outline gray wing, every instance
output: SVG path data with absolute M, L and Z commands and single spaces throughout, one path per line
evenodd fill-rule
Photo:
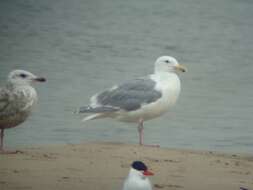
M 97 104 L 102 106 L 109 107 L 119 108 L 127 111 L 131 111 L 136 110 L 142 106 L 140 105 L 142 105 L 157 101 L 162 95 L 162 93 L 161 92 L 156 90 L 155 88 L 156 82 L 149 78 L 141 79 L 139 79 L 133 80 L 123 84 L 111 89 L 105 91 L 97 95 L 96 94 L 96 98 Z
M 9 104 L 9 93 L 6 89 L 2 88 L 0 88 L 0 116 L 8 106 Z

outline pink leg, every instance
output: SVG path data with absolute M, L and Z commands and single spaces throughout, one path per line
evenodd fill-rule
M 3 143 L 4 133 L 4 129 L 1 129 L 0 134 L 0 152 L 4 151 L 3 150 Z
M 10 151 L 4 150 L 4 145 L 3 147 L 4 141 L 3 143 L 4 135 L 4 129 L 1 129 L 0 134 L 0 154 L 11 154 L 22 153 L 22 151 L 17 151 L 19 150 L 15 151 Z
M 143 145 L 143 119 L 140 119 L 138 123 L 138 127 L 139 137 L 139 145 Z
M 144 124 L 143 126 L 144 120 L 141 118 L 138 123 L 138 127 L 139 137 L 139 145 L 143 146 L 156 147 L 160 147 L 160 145 L 144 145 L 143 142 L 143 138 Z

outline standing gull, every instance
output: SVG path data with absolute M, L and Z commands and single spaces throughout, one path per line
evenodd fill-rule
M 183 66 L 179 64 L 175 58 L 168 56 L 162 56 L 155 61 L 154 74 L 149 75 L 149 76 L 133 80 L 111 88 L 106 90 L 91 97 L 90 101 L 90 105 L 86 106 L 80 108 L 79 113 L 83 113 L 92 114 L 82 119 L 85 121 L 101 118 L 107 118 L 105 117 L 113 118 L 120 121 L 127 122 L 133 122 L 138 123 L 139 140 L 139 144 L 143 146 L 143 122 L 160 116 L 170 109 L 175 104 L 180 92 L 180 81 L 177 72 L 185 72 L 186 70 Z
M 0 153 L 16 153 L 14 152 L 4 150 L 3 143 L 4 133 L 4 129 L 15 127 L 24 122 L 30 114 L 32 110 L 33 105 L 36 103 L 38 98 L 35 90 L 32 86 L 33 83 L 38 82 L 44 82 L 47 80 L 44 78 L 35 76 L 35 75 L 27 71 L 21 70 L 13 70 L 8 76 L 7 82 L 5 86 L 0 89 L 0 147 Z

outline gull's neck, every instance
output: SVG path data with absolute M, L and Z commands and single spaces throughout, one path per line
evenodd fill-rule
M 170 75 L 173 74 L 171 75 L 176 74 L 174 71 L 167 71 L 155 70 L 154 74 L 157 75 Z
M 158 71 L 160 72 L 155 72 L 152 76 L 151 74 L 151 78 L 153 78 L 159 80 L 165 80 L 169 78 L 178 78 L 178 75 L 174 72 L 168 72 Z
M 22 82 L 18 83 L 19 82 L 15 82 L 8 80 L 6 84 L 6 88 L 10 90 L 13 89 L 25 87 L 32 87 L 30 84 Z

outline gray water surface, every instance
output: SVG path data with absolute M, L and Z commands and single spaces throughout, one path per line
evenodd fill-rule
M 253 82 L 253 1 L 247 0 L 156 0 L 130 0 L 126 1 L 112 0 L 45 0 L 41 1 L 29 0 L 2 0 L 0 4 L 0 80 L 2 84 L 10 70 L 21 68 L 46 77 L 49 82 L 35 86 L 40 96 L 38 105 L 32 117 L 21 126 L 6 131 L 5 143 L 11 147 L 63 143 L 79 143 L 85 141 L 113 141 L 127 143 L 138 143 L 136 125 L 117 122 L 109 119 L 82 123 L 80 117 L 71 113 L 77 108 L 88 103 L 89 97 L 95 93 L 120 82 L 148 74 L 153 72 L 153 62 L 161 55 L 171 55 L 177 58 L 179 62 L 187 66 L 189 72 L 181 75 L 182 85 L 182 91 L 178 102 L 172 110 L 162 117 L 145 123 L 145 142 L 159 144 L 164 147 L 171 147 L 189 149 L 201 149 L 253 153 L 253 147 L 253 90 L 252 86 Z

